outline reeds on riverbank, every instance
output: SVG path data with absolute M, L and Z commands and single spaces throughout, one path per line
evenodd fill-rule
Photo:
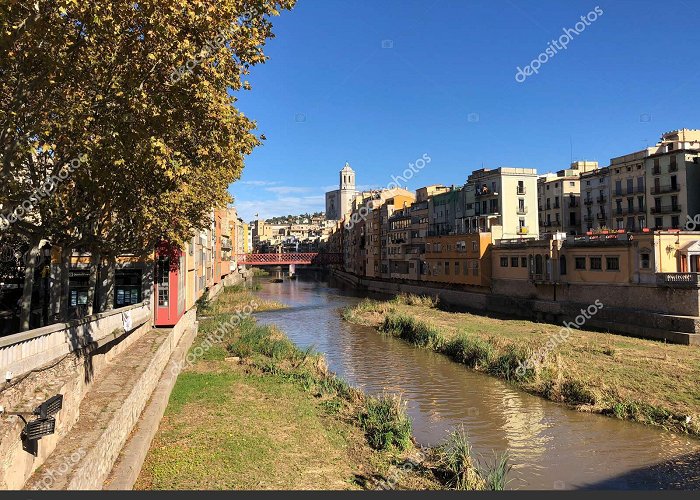
M 551 339 L 562 327 L 517 320 L 503 320 L 437 309 L 437 300 L 403 295 L 389 301 L 364 300 L 357 305 L 342 311 L 345 321 L 376 327 L 380 332 L 400 338 L 417 346 L 443 354 L 468 367 L 508 381 L 527 391 L 557 402 L 568 404 L 582 411 L 596 412 L 700 436 L 700 386 L 689 382 L 688 376 L 700 379 L 700 351 L 694 346 L 671 346 L 648 340 L 573 329 L 565 341 L 552 343 Z M 668 358 L 671 354 L 677 357 L 677 364 Z

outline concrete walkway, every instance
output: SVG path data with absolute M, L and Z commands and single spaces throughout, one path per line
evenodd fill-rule
M 54 490 L 77 489 L 100 489 L 111 470 L 123 446 L 145 407 L 173 351 L 172 330 L 151 330 L 122 353 L 115 359 L 81 402 L 79 419 L 42 466 L 32 475 L 25 485 L 25 489 L 49 489 Z M 189 335 L 183 335 L 181 345 Z

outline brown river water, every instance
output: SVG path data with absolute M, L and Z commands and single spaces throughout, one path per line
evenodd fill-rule
M 514 489 L 700 489 L 700 440 L 654 428 L 598 415 L 579 412 L 518 390 L 503 381 L 470 370 L 446 357 L 381 334 L 372 328 L 350 324 L 342 320 L 341 310 L 360 301 L 367 294 L 331 286 L 323 275 L 307 272 L 296 281 L 287 280 L 276 284 L 263 279 L 261 297 L 286 303 L 288 309 L 257 314 L 259 322 L 277 324 L 300 348 L 311 346 L 325 355 L 330 369 L 353 385 L 372 393 L 387 391 L 402 393 L 412 420 L 416 439 L 421 445 L 430 446 L 440 443 L 450 428 L 463 424 L 475 451 L 484 463 L 493 462 L 494 453 L 509 452 L 513 466 L 508 487 Z

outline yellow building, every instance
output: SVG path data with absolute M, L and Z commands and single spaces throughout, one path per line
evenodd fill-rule
M 517 240 L 496 240 L 492 252 L 493 280 L 522 281 L 541 283 L 577 285 L 586 284 L 657 284 L 667 279 L 665 274 L 697 273 L 700 268 L 700 232 L 660 231 L 631 233 L 612 231 L 605 231 L 597 234 L 561 237 L 529 241 Z
M 486 286 L 490 285 L 491 268 L 490 251 L 492 240 L 491 233 L 482 232 L 468 234 L 432 236 L 426 237 L 424 260 L 421 272 L 421 280 L 425 282 L 480 286 Z

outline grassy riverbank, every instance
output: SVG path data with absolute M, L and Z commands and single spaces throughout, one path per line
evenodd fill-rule
M 566 403 L 582 411 L 596 412 L 700 436 L 700 349 L 691 346 L 674 345 L 611 334 L 572 329 L 567 339 L 546 343 L 562 330 L 561 326 L 514 320 L 504 320 L 469 314 L 442 311 L 431 298 L 404 295 L 388 302 L 365 300 L 355 307 L 346 309 L 343 315 L 347 321 L 372 326 L 385 333 L 394 335 L 414 344 L 442 353 L 469 367 L 507 380 L 525 390 L 554 401 Z M 546 353 L 543 359 L 528 370 L 517 369 L 536 353 Z
M 218 344 L 212 346 L 179 376 L 167 409 L 136 485 L 137 489 L 439 489 L 447 488 L 476 489 L 502 488 L 507 464 L 503 463 L 493 471 L 482 471 L 472 459 L 466 435 L 454 431 L 442 449 L 420 451 L 412 441 L 411 426 L 400 398 L 390 395 L 369 397 L 329 372 L 323 357 L 313 352 L 300 350 L 277 327 L 258 325 L 253 318 L 246 318 Z M 192 349 L 202 344 L 222 320 L 257 298 L 242 288 L 229 288 L 209 305 Z

